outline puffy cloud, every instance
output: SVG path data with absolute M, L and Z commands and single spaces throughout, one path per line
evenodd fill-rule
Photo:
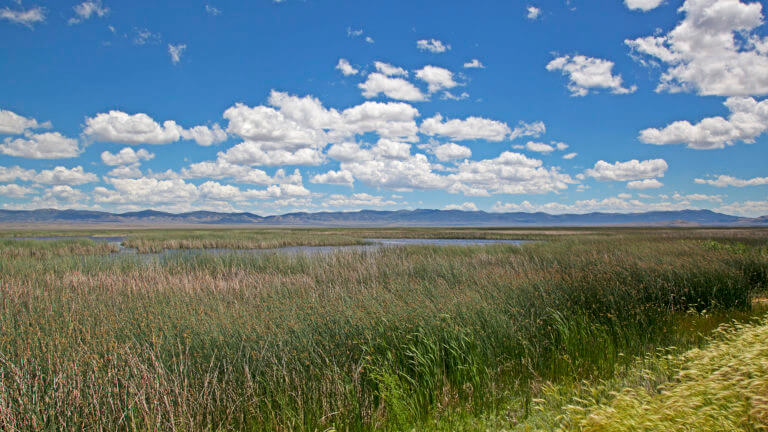
M 446 69 L 429 65 L 421 69 L 416 71 L 416 77 L 428 84 L 428 89 L 429 93 L 433 93 L 442 89 L 449 89 L 457 86 L 458 84 L 454 81 L 452 72 Z
M 406 77 L 410 74 L 405 69 L 383 62 L 379 61 L 375 61 L 374 65 L 377 71 L 385 75 L 390 76 L 401 76 Z
M 11 139 L 6 137 L 3 144 L 0 144 L 0 153 L 12 156 L 37 159 L 49 159 L 70 158 L 77 157 L 82 151 L 79 145 L 78 140 L 66 137 L 57 132 L 48 132 L 39 134 L 28 133 L 22 138 Z
M 0 9 L 0 19 L 3 19 L 32 28 L 35 23 L 44 22 L 45 20 L 45 9 L 41 7 L 36 7 L 25 10 L 13 10 L 7 7 Z
M 168 52 L 170 56 L 172 63 L 175 65 L 179 63 L 184 51 L 186 50 L 187 46 L 186 44 L 178 44 L 174 45 L 172 44 L 168 44 Z
M 363 90 L 362 95 L 367 98 L 371 98 L 378 97 L 381 93 L 392 99 L 411 101 L 425 101 L 426 97 L 420 90 L 411 83 L 401 78 L 393 78 L 381 73 L 376 72 L 369 74 L 365 82 L 359 84 L 358 87 Z
M 108 151 L 102 152 L 101 157 L 102 162 L 108 166 L 131 165 L 139 163 L 143 160 L 151 160 L 155 155 L 144 149 L 140 149 L 136 151 L 129 147 L 126 147 L 114 155 Z
M 661 129 L 651 128 L 641 131 L 639 138 L 643 142 L 656 145 L 685 144 L 690 148 L 697 149 L 720 149 L 739 141 L 751 143 L 768 129 L 768 99 L 758 102 L 754 98 L 738 97 L 732 97 L 727 99 L 724 104 L 731 112 L 727 120 L 721 116 L 705 118 L 695 125 L 687 121 L 676 121 Z
M 16 184 L 10 184 L 6 185 L 0 185 L 0 196 L 3 196 L 11 198 L 22 198 L 30 194 L 35 193 L 35 190 L 28 187 L 21 186 Z
M 540 17 L 541 13 L 541 12 L 540 8 L 533 6 L 528 6 L 527 9 L 527 19 L 531 20 L 535 20 Z
M 596 89 L 605 89 L 609 90 L 614 94 L 626 94 L 635 92 L 637 88 L 634 86 L 626 89 L 623 85 L 623 78 L 619 75 L 613 75 L 612 71 L 614 64 L 612 61 L 580 55 L 570 56 L 567 55 L 556 58 L 549 63 L 545 68 L 549 71 L 562 71 L 562 74 L 569 78 L 568 88 L 571 92 L 571 96 L 585 96 Z
M 420 131 L 425 134 L 431 136 L 438 135 L 448 137 L 454 140 L 472 140 L 481 139 L 491 141 L 503 141 L 511 132 L 509 126 L 503 122 L 477 117 L 469 117 L 464 120 L 455 119 L 443 121 L 442 115 L 438 113 L 434 116 L 423 121 L 420 127 Z
M 542 153 L 547 154 L 553 152 L 555 149 L 555 147 L 545 143 L 530 141 L 526 143 L 525 148 L 530 151 Z
M 101 1 L 85 1 L 73 7 L 76 16 L 69 19 L 68 22 L 70 25 L 79 23 L 91 18 L 92 16 L 103 17 L 108 14 L 109 8 L 102 6 Z
M 323 161 L 323 156 L 320 150 L 311 148 L 303 148 L 293 151 L 278 149 L 265 149 L 265 143 L 250 141 L 245 141 L 236 145 L 225 152 L 219 154 L 220 159 L 232 164 L 273 166 L 282 165 L 320 165 Z
M 627 188 L 634 190 L 641 190 L 654 189 L 663 187 L 663 183 L 662 183 L 656 179 L 646 179 L 642 180 L 638 180 L 627 182 Z
M 426 39 L 422 40 L 417 40 L 417 48 L 422 51 L 428 51 L 434 53 L 442 53 L 446 51 L 451 49 L 451 46 L 442 42 L 442 41 L 434 39 Z
M 580 200 L 570 204 L 553 202 L 541 204 L 534 204 L 526 200 L 520 203 L 506 203 L 498 202 L 494 205 L 493 210 L 499 212 L 543 212 L 551 214 L 583 214 L 597 212 L 626 213 L 634 213 L 654 211 L 667 211 L 682 210 L 691 208 L 690 203 L 665 201 L 657 202 L 650 202 L 617 197 L 611 197 L 603 199 Z
M 477 59 L 472 59 L 472 60 L 463 64 L 464 69 L 465 68 L 481 68 L 479 69 L 485 68 L 484 64 Z
M 333 171 L 335 170 L 329 170 L 328 172 L 319 174 L 312 177 L 310 181 L 313 183 L 322 184 L 330 184 L 352 186 L 354 182 L 354 178 L 351 172 L 343 170 Z
M 723 195 L 692 194 L 684 195 L 676 192 L 672 197 L 673 200 L 689 202 L 694 201 L 703 201 L 722 202 Z
M 625 4 L 629 9 L 634 10 L 641 10 L 644 12 L 654 9 L 660 5 L 664 0 L 625 0 Z
M 194 140 L 198 145 L 207 146 L 223 142 L 227 139 L 227 133 L 216 123 L 211 127 L 200 125 L 189 129 L 181 130 L 181 137 L 187 140 Z
M 751 201 L 735 202 L 717 207 L 714 211 L 732 215 L 751 217 L 768 216 L 768 200 L 764 200 L 762 201 Z
M 102 186 L 97 186 L 93 191 L 95 201 L 100 203 L 119 204 L 135 203 L 144 204 L 189 203 L 198 199 L 198 188 L 193 184 L 186 183 L 181 179 L 161 180 L 148 178 L 126 179 L 109 178 L 105 181 L 115 188 L 110 190 Z
M 702 95 L 737 96 L 768 94 L 768 42 L 768 38 L 759 36 L 756 29 L 763 24 L 762 6 L 761 2 L 744 3 L 739 0 L 687 0 L 679 10 L 685 14 L 684 19 L 666 35 L 644 37 L 624 42 L 636 53 L 647 56 L 653 63 L 660 62 L 666 67 L 656 91 L 663 92 L 695 91 Z
M 113 110 L 106 113 L 99 113 L 94 117 L 86 118 L 86 126 L 82 134 L 96 141 L 111 142 L 130 145 L 151 144 L 168 144 L 179 140 L 183 129 L 172 120 L 165 121 L 162 126 L 146 114 L 140 113 L 131 115 L 120 111 Z
M 577 153 L 574 152 L 570 153 L 563 155 L 563 159 L 569 160 L 574 158 L 579 154 Z
M 18 135 L 24 133 L 27 129 L 49 128 L 52 126 L 50 122 L 38 123 L 34 118 L 27 118 L 8 110 L 0 109 L 0 134 Z
M 81 165 L 71 169 L 68 169 L 62 166 L 58 166 L 50 170 L 43 170 L 33 178 L 34 181 L 41 184 L 52 185 L 79 185 L 98 181 L 98 177 L 92 173 L 85 172 Z
M 351 65 L 347 59 L 340 58 L 335 68 L 336 69 L 341 71 L 344 76 L 354 75 L 358 74 L 359 70 L 355 68 Z
M 143 176 L 142 172 L 137 163 L 132 165 L 128 165 L 118 166 L 107 173 L 107 176 L 117 178 L 137 178 Z
M 18 180 L 25 181 L 29 181 L 33 179 L 36 174 L 34 170 L 30 170 L 22 168 L 18 166 L 14 166 L 10 167 L 0 166 L 0 182 L 4 183 L 11 182 Z
M 753 186 L 768 185 L 768 177 L 757 177 L 749 179 L 741 179 L 726 175 L 720 175 L 714 179 L 703 179 L 697 178 L 693 181 L 698 184 L 705 184 L 718 187 L 742 187 Z
M 472 153 L 470 148 L 453 143 L 445 143 L 434 147 L 432 151 L 436 158 L 442 162 L 446 162 L 461 159 L 465 159 L 471 157 Z
M 532 137 L 538 137 L 546 132 L 546 125 L 540 121 L 535 122 L 531 123 L 520 122 L 517 127 L 512 130 L 510 134 L 510 140 L 514 140 L 521 137 L 531 136 Z
M 397 202 L 390 200 L 386 200 L 381 196 L 376 196 L 365 193 L 356 193 L 348 196 L 337 194 L 330 195 L 322 204 L 325 207 L 352 207 L 363 208 L 378 207 L 396 205 Z
M 632 160 L 625 162 L 616 162 L 612 164 L 601 160 L 596 163 L 592 169 L 586 169 L 585 174 L 600 181 L 628 181 L 645 179 L 650 178 L 663 177 L 669 165 L 662 159 L 654 159 L 644 161 Z
M 472 211 L 478 211 L 478 208 L 476 204 L 472 202 L 465 202 L 461 204 L 451 204 L 444 207 L 444 210 L 451 210 Z
M 56 185 L 46 190 L 43 195 L 43 199 L 47 201 L 66 202 L 84 201 L 87 200 L 87 196 L 82 191 L 73 188 L 67 185 Z

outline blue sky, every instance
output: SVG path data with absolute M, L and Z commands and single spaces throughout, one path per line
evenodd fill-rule
M 126 211 L 149 208 L 178 212 L 192 210 L 249 211 L 261 214 L 364 209 L 451 208 L 492 211 L 544 211 L 552 213 L 625 212 L 703 208 L 744 216 L 768 215 L 768 45 L 763 2 L 740 0 L 552 0 L 493 2 L 424 1 L 336 2 L 286 0 L 129 2 L 0 0 L 0 171 L 0 206 L 7 209 L 68 208 Z

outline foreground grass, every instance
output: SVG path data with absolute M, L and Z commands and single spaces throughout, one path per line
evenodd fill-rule
M 762 291 L 768 282 L 768 255 L 763 243 L 736 245 L 726 242 L 662 237 L 606 237 L 575 238 L 520 247 L 504 245 L 459 248 L 414 247 L 308 257 L 176 254 L 145 260 L 129 256 L 52 256 L 44 260 L 21 255 L 0 258 L 0 429 L 24 430 L 407 430 L 419 424 L 435 424 L 452 412 L 466 412 L 473 416 L 506 410 L 517 423 L 534 422 L 543 384 L 561 385 L 588 380 L 613 379 L 632 366 L 634 358 L 667 346 L 687 347 L 700 343 L 702 330 L 738 314 L 747 314 L 754 293 Z M 706 312 L 707 319 L 680 319 Z

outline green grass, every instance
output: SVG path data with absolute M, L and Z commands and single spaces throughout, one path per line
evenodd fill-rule
M 616 379 L 647 354 L 672 345 L 682 349 L 700 344 L 707 330 L 734 317 L 748 317 L 754 295 L 764 292 L 768 279 L 768 250 L 758 234 L 711 236 L 611 231 L 581 234 L 523 246 L 389 248 L 374 252 L 343 252 L 328 256 L 170 254 L 148 260 L 139 257 L 53 254 L 41 260 L 24 254 L 0 255 L 0 430 L 409 430 L 415 427 L 438 428 L 453 417 L 476 419 L 502 412 L 502 420 L 533 424 L 537 421 L 537 402 L 546 387 Z M 338 237 L 383 237 L 394 231 L 342 230 Z M 250 234 L 257 239 L 273 236 L 301 240 L 304 230 Z M 194 238 L 195 232 L 158 233 L 158 237 Z

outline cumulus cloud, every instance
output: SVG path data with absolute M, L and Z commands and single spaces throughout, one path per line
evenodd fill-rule
M 512 132 L 507 124 L 502 122 L 473 116 L 467 118 L 463 120 L 459 119 L 454 119 L 443 121 L 442 115 L 438 113 L 432 117 L 424 120 L 420 127 L 420 131 L 425 134 L 431 136 L 437 135 L 447 137 L 454 140 L 474 140 L 481 139 L 491 141 L 502 141 Z
M 354 75 L 358 74 L 359 70 L 355 68 L 351 65 L 347 59 L 340 58 L 335 68 L 336 69 L 342 72 L 343 75 L 346 76 Z
M 471 157 L 472 153 L 470 148 L 453 143 L 446 143 L 433 147 L 432 152 L 436 158 L 442 162 L 447 162 Z
M 81 165 L 70 169 L 62 166 L 58 166 L 50 170 L 44 170 L 37 174 L 33 179 L 37 183 L 49 185 L 79 185 L 98 181 L 98 177 L 92 173 L 85 172 Z
M 479 69 L 485 68 L 484 64 L 480 61 L 477 59 L 472 59 L 472 60 L 463 64 L 464 69 L 465 68 L 481 68 Z
M 755 200 L 751 201 L 735 202 L 729 204 L 723 205 L 713 210 L 715 211 L 727 214 L 748 217 L 753 217 L 768 216 L 768 200 L 759 201 Z
M 444 207 L 444 210 L 451 210 L 472 211 L 478 211 L 478 208 L 476 204 L 472 202 L 463 202 L 465 203 L 457 204 L 451 204 Z
M 405 69 L 383 62 L 379 61 L 375 61 L 374 65 L 377 71 L 385 75 L 390 76 L 401 76 L 406 77 L 410 74 Z
M 33 133 L 28 133 L 22 138 L 11 139 L 7 137 L 0 146 L 0 153 L 11 156 L 36 159 L 48 159 L 71 158 L 76 157 L 82 152 L 78 140 L 66 137 L 57 132 L 48 132 L 39 134 Z
M 13 10 L 7 7 L 0 9 L 0 19 L 3 19 L 32 28 L 36 23 L 45 22 L 45 9 L 41 7 L 36 7 L 24 10 Z
M 537 7 L 533 6 L 528 6 L 527 9 L 527 19 L 531 20 L 535 20 L 540 17 L 541 13 L 541 9 Z
M 402 78 L 393 78 L 381 73 L 376 72 L 368 75 L 365 82 L 359 84 L 358 87 L 363 90 L 362 95 L 367 98 L 374 98 L 382 94 L 391 99 L 402 100 L 414 102 L 419 101 L 425 101 L 427 98 L 418 88 L 408 81 Z
M 574 158 L 579 154 L 577 153 L 574 152 L 570 153 L 563 155 L 563 159 L 569 160 Z
M 170 56 L 172 63 L 175 65 L 179 63 L 181 59 L 182 53 L 186 50 L 187 46 L 186 44 L 179 44 L 175 45 L 171 44 L 168 44 L 168 52 Z
M 518 126 L 513 129 L 509 135 L 510 140 L 514 140 L 521 137 L 531 136 L 532 137 L 538 137 L 546 132 L 546 126 L 543 122 L 539 121 L 531 123 L 526 123 L 521 121 Z
M 664 0 L 625 0 L 625 4 L 629 9 L 634 10 L 640 10 L 644 12 L 654 9 L 661 5 Z
M 359 208 L 364 208 L 388 206 L 396 205 L 397 202 L 390 200 L 385 200 L 383 196 L 376 196 L 365 193 L 356 193 L 348 196 L 337 194 L 330 195 L 322 204 L 325 207 L 341 207 L 348 208 L 352 207 Z
M 89 19 L 93 16 L 98 17 L 103 17 L 107 15 L 109 11 L 109 8 L 103 6 L 100 1 L 85 1 L 72 7 L 76 15 L 76 16 L 69 19 L 68 22 L 70 25 L 79 23 Z
M 690 203 L 666 201 L 652 202 L 629 199 L 618 197 L 611 197 L 603 199 L 580 200 L 571 204 L 554 202 L 539 204 L 535 204 L 526 200 L 521 203 L 507 203 L 497 202 L 492 209 L 498 212 L 543 212 L 551 214 L 583 214 L 597 212 L 628 213 L 634 213 L 654 211 L 667 211 L 682 210 L 691 208 Z
M 319 174 L 314 176 L 310 179 L 310 182 L 320 184 L 332 184 L 339 185 L 352 186 L 354 182 L 354 178 L 351 172 L 343 170 L 333 171 L 335 170 L 329 170 L 328 172 Z
M 561 71 L 563 75 L 568 76 L 569 82 L 567 86 L 572 96 L 586 96 L 592 91 L 600 89 L 605 89 L 614 94 L 628 94 L 636 91 L 636 86 L 632 86 L 628 88 L 624 87 L 621 75 L 614 75 L 612 71 L 614 66 L 613 61 L 580 55 L 570 56 L 566 55 L 554 59 L 545 67 L 549 71 Z
M 0 196 L 3 196 L 11 198 L 22 198 L 30 194 L 36 193 L 35 190 L 31 188 L 14 184 L 9 184 L 7 185 L 0 185 Z
M 188 140 L 194 140 L 198 145 L 205 146 L 221 143 L 227 139 L 227 133 L 216 123 L 211 127 L 201 125 L 188 129 L 181 130 L 181 138 Z
M 428 65 L 421 69 L 416 71 L 416 77 L 428 84 L 428 89 L 429 93 L 433 93 L 442 89 L 449 89 L 457 86 L 458 84 L 454 81 L 452 72 L 446 69 L 439 67 Z
M 130 145 L 151 144 L 161 145 L 174 142 L 180 139 L 183 128 L 171 120 L 167 120 L 161 126 L 146 114 L 140 113 L 131 115 L 120 111 L 113 110 L 106 113 L 99 113 L 94 117 L 86 118 L 83 134 L 94 141 L 110 142 Z
M 130 165 L 141 163 L 143 161 L 151 160 L 155 155 L 144 149 L 140 149 L 136 151 L 129 147 L 127 147 L 115 154 L 105 151 L 101 153 L 101 159 L 104 164 L 109 166 Z
M 705 118 L 695 125 L 687 121 L 676 121 L 661 129 L 651 128 L 641 131 L 639 139 L 646 143 L 660 145 L 685 144 L 690 148 L 702 150 L 713 149 L 720 149 L 740 141 L 751 143 L 768 129 L 768 99 L 758 102 L 754 98 L 742 97 L 732 97 L 727 99 L 724 104 L 731 112 L 727 120 L 721 116 Z
M 23 181 L 29 181 L 33 179 L 36 174 L 34 170 L 25 169 L 18 166 L 4 167 L 6 166 L 0 166 L 0 182 L 4 183 L 13 182 L 18 180 Z
M 21 134 L 30 129 L 49 128 L 52 126 L 50 122 L 40 123 L 33 118 L 27 118 L 8 110 L 0 109 L 0 134 L 16 135 Z
M 567 189 L 569 184 L 577 183 L 569 176 L 559 172 L 558 168 L 544 168 L 542 161 L 528 157 L 522 154 L 510 152 L 504 152 L 495 158 L 476 161 L 466 160 L 457 166 L 457 172 L 447 177 L 455 183 L 448 190 L 455 193 L 459 192 L 472 195 L 483 196 L 489 194 L 486 192 L 509 194 L 535 194 L 555 192 Z
M 640 190 L 655 189 L 663 187 L 663 183 L 662 183 L 656 179 L 646 179 L 642 180 L 638 180 L 627 182 L 627 188 L 634 190 Z
M 434 39 L 426 39 L 422 40 L 417 40 L 417 48 L 422 51 L 428 51 L 434 53 L 442 53 L 447 51 L 451 49 L 451 46 L 442 42 L 442 41 Z
M 549 144 L 538 142 L 530 141 L 526 143 L 525 148 L 530 151 L 547 154 L 553 152 L 556 148 Z
M 659 64 L 665 68 L 655 91 L 668 92 L 694 91 L 701 95 L 742 96 L 768 94 L 768 40 L 758 34 L 757 28 L 763 25 L 762 4 L 757 1 L 746 3 L 739 0 L 686 0 L 679 11 L 685 14 L 683 20 L 667 34 L 648 36 L 625 41 L 642 63 Z
M 705 184 L 717 187 L 740 187 L 755 186 L 768 185 L 768 177 L 757 177 L 749 179 L 742 179 L 726 175 L 720 175 L 713 179 L 704 179 L 698 178 L 694 179 L 695 183 L 700 184 Z
M 601 160 L 596 163 L 593 168 L 585 171 L 586 175 L 594 178 L 599 181 L 628 181 L 662 177 L 668 168 L 668 164 L 662 159 L 654 159 L 644 161 L 632 160 L 625 162 L 616 162 L 612 164 Z

